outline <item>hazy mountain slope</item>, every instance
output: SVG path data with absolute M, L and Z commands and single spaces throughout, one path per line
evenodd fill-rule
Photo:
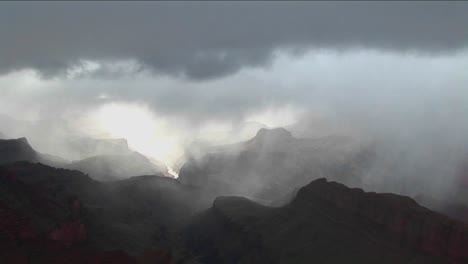
M 146 157 L 136 152 L 131 152 L 133 153 L 118 155 L 104 155 L 96 156 L 81 160 L 72 162 L 67 168 L 79 170 L 89 175 L 93 178 L 99 180 L 116 180 L 128 178 L 132 176 L 145 175 L 157 175 L 162 176 L 164 175 L 162 171 Z
M 79 158 L 71 164 L 70 168 L 81 170 L 103 180 L 127 178 L 131 176 L 140 175 L 156 174 L 160 175 L 161 173 L 169 177 L 165 164 L 156 160 L 151 160 L 141 154 L 130 149 L 126 139 L 97 139 L 86 137 L 76 137 L 65 140 L 64 144 L 73 154 Z
M 132 152 L 129 148 L 128 144 L 126 139 L 97 139 L 86 137 L 76 137 L 68 140 L 64 143 L 70 150 L 74 152 L 82 159 L 88 158 L 94 156 L 103 155 L 128 154 Z
M 356 186 L 360 186 L 360 178 L 372 157 L 372 151 L 367 147 L 363 147 L 349 138 L 334 136 L 318 139 L 299 139 L 292 136 L 290 132 L 282 128 L 276 129 L 260 129 L 255 137 L 245 142 L 212 148 L 203 155 L 191 157 L 182 168 L 179 174 L 181 182 L 191 185 L 199 186 L 223 195 L 235 195 L 244 196 L 260 200 L 275 200 L 292 192 L 297 188 L 316 178 L 325 177 Z
M 291 203 L 281 208 L 270 208 L 258 205 L 244 198 L 232 197 L 219 197 L 214 203 L 211 209 L 201 214 L 188 228 L 186 235 L 187 242 L 204 263 L 356 263 L 465 263 L 468 259 L 468 226 L 460 223 L 421 207 L 409 198 L 390 194 L 365 193 L 359 189 L 349 189 L 343 185 L 319 179 L 302 188 Z
M 57 167 L 61 167 L 65 165 L 67 161 L 59 157 L 47 154 L 40 153 L 33 149 L 26 138 L 21 138 L 17 139 L 8 139 L 4 140 L 0 139 L 0 164 L 5 164 L 17 161 L 23 161 L 38 162 Z
M 31 146 L 26 138 L 21 138 L 17 139 L 12 139 L 4 140 L 0 139 L 0 164 L 6 164 L 17 161 L 22 161 L 37 162 L 60 168 L 66 168 L 80 170 L 92 176 L 93 178 L 103 180 L 117 180 L 139 175 L 164 175 L 160 168 L 144 156 L 136 152 L 133 152 L 128 149 L 121 154 L 117 155 L 106 155 L 96 156 L 82 160 L 70 162 L 62 158 L 47 154 L 39 153 Z

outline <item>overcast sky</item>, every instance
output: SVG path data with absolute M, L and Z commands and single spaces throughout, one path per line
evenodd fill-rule
M 363 130 L 377 137 L 394 136 L 393 140 L 400 141 L 424 138 L 424 142 L 432 142 L 435 137 L 443 137 L 443 146 L 461 145 L 468 134 L 464 122 L 468 114 L 468 2 L 401 2 L 178 2 L 84 2 L 0 2 L 0 112 L 21 119 L 65 119 L 83 133 L 93 136 L 127 137 L 136 149 L 161 159 L 175 159 L 187 141 L 202 134 L 210 135 L 216 131 L 237 129 L 234 124 L 251 121 L 271 126 L 283 126 L 312 118 L 337 126 Z

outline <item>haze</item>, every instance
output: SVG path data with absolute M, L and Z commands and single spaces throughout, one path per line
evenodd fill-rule
M 366 177 L 371 187 L 386 190 L 380 183 L 395 183 L 402 177 L 415 177 L 431 183 L 426 187 L 433 193 L 450 191 L 457 164 L 466 159 L 468 143 L 468 73 L 468 4 L 464 2 L 350 2 L 324 2 L 217 2 L 74 2 L 22 3 L 6 2 L 0 4 L 0 113 L 9 117 L 2 117 L 0 131 L 11 137 L 26 136 L 37 150 L 71 159 L 77 159 L 76 155 L 60 143 L 67 138 L 83 136 L 97 138 L 126 138 L 131 148 L 149 157 L 174 166 L 194 142 L 205 142 L 216 145 L 239 142 L 254 137 L 259 127 L 288 127 L 296 137 L 317 137 L 340 134 L 378 142 L 379 161 Z M 17 122 L 38 123 L 38 129 L 33 131 L 20 127 Z M 407 193 L 409 187 L 392 184 L 391 192 Z M 398 166 L 389 165 L 398 161 Z

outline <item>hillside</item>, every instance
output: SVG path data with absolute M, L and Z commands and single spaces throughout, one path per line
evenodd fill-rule
M 93 250 L 111 252 L 121 250 L 133 255 L 139 255 L 155 248 L 166 249 L 174 238 L 173 234 L 183 226 L 195 212 L 208 207 L 213 198 L 206 197 L 196 189 L 182 185 L 174 179 L 156 176 L 140 176 L 121 181 L 106 183 L 98 182 L 78 171 L 52 168 L 45 165 L 25 162 L 18 162 L 0 167 L 0 202 L 8 206 L 7 211 L 14 211 L 15 223 L 25 218 L 29 224 L 20 225 L 17 233 L 8 223 L 2 227 L 5 235 L 12 232 L 11 239 L 5 238 L 5 244 L 16 248 L 14 240 L 26 243 L 32 239 L 40 238 L 45 241 L 88 248 Z M 23 237 L 22 233 L 29 234 L 32 229 L 36 235 Z
M 144 156 L 136 152 L 130 152 L 130 153 L 118 155 L 102 155 L 96 156 L 73 162 L 65 167 L 72 169 L 79 170 L 89 175 L 95 179 L 104 181 L 109 180 L 118 180 L 140 175 L 156 175 L 163 176 L 164 174 L 157 165 L 156 165 Z
M 189 246 L 206 263 L 364 263 L 468 263 L 468 226 L 420 206 L 410 198 L 391 194 L 366 193 L 359 189 L 352 189 L 337 183 L 319 179 L 302 188 L 292 202 L 284 207 L 276 208 L 265 207 L 243 198 L 235 197 L 221 197 L 216 200 L 211 208 L 200 215 L 187 229 L 186 240 Z

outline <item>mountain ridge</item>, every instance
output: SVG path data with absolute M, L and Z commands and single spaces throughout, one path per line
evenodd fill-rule
M 468 229 L 466 224 L 459 222 L 420 206 L 412 198 L 390 194 L 367 193 L 359 189 L 347 187 L 335 182 L 329 182 L 325 179 L 318 179 L 301 188 L 290 204 L 277 208 L 266 207 L 244 198 L 234 197 L 218 197 L 210 209 L 202 213 L 188 228 L 186 239 L 191 248 L 207 263 L 236 263 L 240 262 L 253 263 L 308 263 L 312 260 L 322 263 L 410 263 L 460 263 L 465 263 L 468 259 Z M 417 232 L 417 226 L 421 223 L 421 231 Z M 447 224 L 452 229 L 446 230 Z

